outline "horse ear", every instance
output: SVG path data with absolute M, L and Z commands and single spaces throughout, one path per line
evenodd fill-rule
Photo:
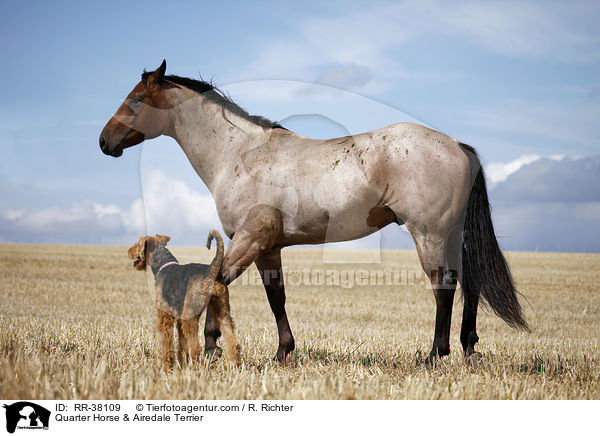
M 166 60 L 164 60 L 161 64 L 148 78 L 147 84 L 149 87 L 158 86 L 162 83 L 166 70 Z

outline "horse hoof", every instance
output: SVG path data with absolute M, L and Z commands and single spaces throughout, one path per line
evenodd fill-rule
M 437 365 L 439 358 L 437 355 L 430 355 L 424 360 L 423 364 L 425 369 L 428 370 L 434 370 Z
M 272 360 L 274 363 L 285 364 L 287 357 L 287 353 L 283 353 L 277 352 L 277 353 L 273 358 Z
M 277 351 L 277 352 L 275 356 L 273 358 L 273 362 L 279 363 L 284 365 L 288 357 L 292 350 L 288 350 L 281 348 Z
M 473 352 L 471 355 L 466 358 L 467 363 L 471 368 L 476 369 L 478 368 L 481 361 L 483 357 L 481 353 L 477 352 Z
M 279 346 L 275 356 L 273 358 L 273 362 L 284 363 L 288 357 L 291 352 L 294 351 L 295 347 L 294 342 L 290 345 L 285 346 L 279 345 Z
M 212 363 L 219 359 L 222 355 L 222 350 L 220 347 L 216 346 L 216 347 L 211 349 L 205 350 L 205 357 L 208 359 L 209 363 Z

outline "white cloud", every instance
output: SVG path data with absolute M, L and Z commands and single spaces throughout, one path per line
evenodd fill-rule
M 493 208 L 495 228 L 503 248 L 511 250 L 522 250 L 594 252 L 600 251 L 600 195 L 597 188 L 600 183 L 600 156 L 586 156 L 588 157 L 539 158 L 532 162 L 521 165 L 519 169 L 511 173 L 490 192 L 490 200 Z
M 159 233 L 168 235 L 175 239 L 181 239 L 180 244 L 189 245 L 193 240 L 195 244 L 201 245 L 205 239 L 207 231 L 213 228 L 220 229 L 220 223 L 212 196 L 200 194 L 192 189 L 183 181 L 170 179 L 165 174 L 158 170 L 151 170 L 143 180 L 143 186 L 144 204 L 147 221 L 147 234 Z
M 6 219 L 11 221 L 15 221 L 21 218 L 26 215 L 27 211 L 24 209 L 9 209 L 5 214 Z
M 159 233 L 171 235 L 181 245 L 202 245 L 209 230 L 213 228 L 221 229 L 212 196 L 199 194 L 181 181 L 168 178 L 161 172 L 156 170 L 148 173 L 144 180 L 143 187 L 144 199 L 136 199 L 127 210 L 114 205 L 105 205 L 90 201 L 74 203 L 69 207 L 54 207 L 31 211 L 23 209 L 10 209 L 0 215 L 0 239 L 9 242 L 55 243 L 130 244 L 142 235 Z
M 493 208 L 495 228 L 503 248 L 511 250 L 574 251 L 600 252 L 600 195 L 596 187 L 600 184 L 600 156 L 588 156 L 584 158 L 521 156 L 513 162 L 498 165 L 490 173 L 497 186 L 490 191 L 490 200 Z M 9 209 L 0 214 L 0 240 L 6 242 L 114 244 L 127 245 L 136 241 L 139 236 L 156 233 L 169 234 L 177 245 L 203 245 L 208 231 L 213 228 L 220 229 L 220 222 L 216 213 L 212 196 L 195 191 L 182 181 L 170 178 L 160 171 L 153 170 L 143 178 L 144 200 L 138 199 L 127 208 L 87 201 L 76 203 L 68 207 L 55 207 L 31 211 L 23 209 Z M 409 234 L 392 225 L 383 229 L 382 233 L 357 241 L 341 245 L 366 248 L 412 248 Z
M 597 188 L 600 184 L 600 156 L 588 156 L 584 157 L 544 158 L 523 166 L 517 171 L 510 175 L 504 182 L 498 183 L 492 191 L 495 197 L 505 202 L 532 202 L 539 204 L 556 202 L 573 204 L 600 201 L 600 192 Z
M 0 236 L 3 241 L 14 242 L 69 243 L 108 243 L 115 242 L 127 229 L 124 223 L 124 213 L 116 206 L 112 205 L 106 206 L 90 201 L 82 201 L 65 208 L 55 207 L 31 211 L 11 209 L 0 215 Z
M 491 189 L 497 184 L 504 181 L 512 174 L 518 171 L 524 166 L 537 161 L 543 158 L 542 156 L 535 154 L 526 154 L 528 155 L 523 155 L 507 163 L 500 163 L 496 162 L 488 164 L 485 168 L 485 173 L 487 177 L 488 187 Z M 562 155 L 554 155 L 546 157 L 548 159 L 560 161 L 566 156 Z

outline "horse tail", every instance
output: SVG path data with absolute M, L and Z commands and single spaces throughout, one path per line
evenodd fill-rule
M 462 280 L 461 285 L 467 310 L 477 311 L 477 297 L 481 293 L 496 314 L 512 327 L 528 331 L 530 328 L 524 318 L 522 309 L 517 298 L 517 294 L 509 267 L 499 246 L 493 227 L 484 171 L 473 148 L 465 144 L 460 144 L 464 150 L 473 153 L 479 168 L 468 201 L 463 235 Z
M 206 246 L 209 250 L 211 247 L 211 242 L 214 238 L 217 242 L 217 251 L 215 256 L 209 267 L 209 276 L 212 281 L 216 280 L 219 274 L 224 257 L 224 247 L 223 240 L 221 236 L 217 230 L 211 230 L 208 235 Z

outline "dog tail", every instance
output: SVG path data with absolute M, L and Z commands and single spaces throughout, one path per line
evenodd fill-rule
M 211 230 L 208 235 L 206 246 L 209 250 L 211 246 L 211 242 L 214 238 L 217 242 L 217 251 L 215 257 L 211 263 L 209 271 L 209 276 L 212 281 L 216 280 L 219 274 L 224 257 L 224 247 L 223 240 L 221 236 L 217 230 Z

